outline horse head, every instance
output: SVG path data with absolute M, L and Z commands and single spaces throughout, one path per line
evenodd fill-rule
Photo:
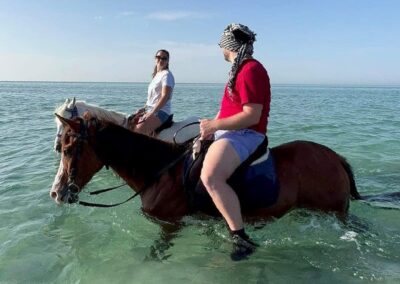
M 73 99 L 67 98 L 63 104 L 55 110 L 56 116 L 55 120 L 57 127 L 56 137 L 54 143 L 54 149 L 55 151 L 60 153 L 61 151 L 61 141 L 60 143 L 61 136 L 63 129 L 63 125 L 59 119 L 58 120 L 58 116 L 68 119 L 71 119 L 78 116 L 78 111 L 76 105 L 76 98 L 74 97 Z
M 78 101 L 74 98 L 72 99 L 68 99 L 59 107 L 54 112 L 59 116 L 68 119 L 72 119 L 76 117 L 83 117 L 83 114 L 88 111 L 89 112 L 103 121 L 108 121 L 126 127 L 126 115 L 123 113 L 107 110 L 95 105 L 89 104 L 84 101 Z M 57 116 L 55 120 L 57 125 L 57 132 L 54 144 L 54 148 L 57 152 L 61 152 L 61 144 L 60 140 L 64 125 Z
M 50 196 L 57 203 L 73 203 L 78 201 L 78 195 L 82 189 L 103 166 L 104 164 L 95 153 L 93 145 L 96 133 L 100 123 L 96 118 L 82 118 L 78 117 L 71 119 L 64 118 L 56 114 L 57 118 L 63 126 L 64 130 L 60 138 L 60 145 L 61 159 L 58 171 L 50 191 Z

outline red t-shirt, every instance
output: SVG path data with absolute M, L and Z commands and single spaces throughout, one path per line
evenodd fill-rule
M 270 82 L 268 74 L 262 64 L 252 58 L 243 62 L 238 71 L 232 96 L 229 96 L 227 85 L 225 87 L 224 95 L 221 102 L 220 112 L 218 118 L 227 118 L 243 111 L 243 105 L 247 104 L 247 103 L 262 104 L 263 107 L 260 119 L 258 123 L 247 128 L 263 133 L 261 134 L 266 134 L 271 99 Z

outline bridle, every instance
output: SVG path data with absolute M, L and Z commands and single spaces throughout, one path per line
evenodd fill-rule
M 71 134 L 66 133 L 67 136 L 74 137 L 77 141 L 76 149 L 73 154 L 69 175 L 68 173 L 67 185 L 60 192 L 63 197 L 63 199 L 67 199 L 68 203 L 73 203 L 78 202 L 80 205 L 96 207 L 112 207 L 120 204 L 115 204 L 111 206 L 102 204 L 90 203 L 78 200 L 79 198 L 80 187 L 77 185 L 75 180 L 77 171 L 77 165 L 78 161 L 81 157 L 82 148 L 84 141 L 88 141 L 90 136 L 88 133 L 88 130 L 91 123 L 95 124 L 96 132 L 99 126 L 97 118 L 92 118 L 88 121 L 78 117 L 77 118 L 80 122 L 80 126 L 79 133 L 75 133 Z M 126 183 L 121 184 L 121 185 L 109 188 L 99 190 L 89 193 L 90 195 L 94 195 L 124 186 Z M 109 165 L 106 165 L 107 170 Z M 121 204 L 127 202 L 127 201 L 121 203 Z
M 145 191 L 148 188 L 166 172 L 184 158 L 192 150 L 191 147 L 187 149 L 174 160 L 168 164 L 145 182 L 141 189 L 124 201 L 113 204 L 108 204 L 92 203 L 83 201 L 79 201 L 79 196 L 80 188 L 75 181 L 77 170 L 77 165 L 78 161 L 81 157 L 82 148 L 84 141 L 89 141 L 90 136 L 88 132 L 89 126 L 93 123 L 95 124 L 96 132 L 99 128 L 99 124 L 97 118 L 92 118 L 89 120 L 85 120 L 79 117 L 78 117 L 80 124 L 79 133 L 67 134 L 64 134 L 77 139 L 77 144 L 71 164 L 70 171 L 68 175 L 67 185 L 60 192 L 64 199 L 71 203 L 77 203 L 84 206 L 110 208 L 126 203 Z M 91 195 L 95 195 L 115 189 L 126 185 L 126 183 L 117 186 L 94 191 L 89 193 Z M 108 165 L 102 161 L 106 166 L 108 170 Z
M 75 104 L 73 108 L 69 108 L 68 105 L 65 109 L 65 111 L 69 112 L 71 115 L 70 119 L 71 119 L 78 116 L 78 110 L 76 105 Z
M 81 157 L 81 152 L 84 141 L 88 141 L 89 136 L 88 133 L 88 125 L 91 121 L 95 121 L 92 118 L 89 122 L 79 117 L 75 118 L 80 121 L 79 133 L 72 133 L 74 134 L 66 133 L 65 135 L 73 137 L 77 140 L 77 145 L 73 155 L 71 159 L 72 159 L 70 170 L 68 174 L 67 186 L 62 189 L 60 193 L 64 197 L 66 197 L 69 203 L 74 203 L 78 201 L 78 196 L 80 188 L 75 182 L 77 170 L 77 165 L 78 161 Z

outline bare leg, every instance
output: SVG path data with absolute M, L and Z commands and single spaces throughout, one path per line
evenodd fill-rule
M 210 147 L 207 153 L 203 164 L 203 168 L 201 174 L 201 179 L 217 208 L 226 221 L 231 231 L 233 243 L 233 249 L 231 255 L 232 260 L 237 261 L 245 259 L 255 251 L 257 245 L 249 239 L 243 228 L 243 222 L 240 205 L 237 195 L 230 186 L 226 182 L 235 170 L 240 164 L 240 158 L 227 139 L 221 139 L 214 142 Z
M 233 231 L 239 230 L 243 228 L 243 222 L 241 214 L 240 204 L 236 194 L 226 181 L 240 164 L 240 158 L 227 139 L 221 139 L 214 142 L 210 147 L 205 158 L 201 175 L 201 179 L 216 206 L 228 224 L 229 228 Z
M 138 123 L 136 126 L 134 131 L 138 133 L 144 134 L 149 136 L 154 134 L 155 129 L 157 129 L 160 125 L 161 127 L 161 122 L 159 118 L 157 116 L 153 115 L 151 115 L 143 122 Z

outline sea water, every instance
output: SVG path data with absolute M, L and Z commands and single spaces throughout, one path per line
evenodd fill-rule
M 141 213 L 139 199 L 112 209 L 90 208 L 73 205 L 57 206 L 48 195 L 58 167 L 60 156 L 53 151 L 55 132 L 54 109 L 67 98 L 75 97 L 111 110 L 131 113 L 145 104 L 147 83 L 73 83 L 39 82 L 0 82 L 0 283 L 286 283 L 291 280 L 300 283 L 360 283 L 366 281 L 382 281 L 386 283 L 398 283 L 400 279 L 400 206 L 396 202 L 382 209 L 380 204 L 369 204 L 357 201 L 351 202 L 350 213 L 354 220 L 346 225 L 330 215 L 302 210 L 295 210 L 281 218 L 268 223 L 247 224 L 247 231 L 260 246 L 250 259 L 242 262 L 231 262 L 229 255 L 231 247 L 224 222 L 219 219 L 188 217 L 184 219 L 185 225 L 176 235 L 171 246 L 159 260 L 149 258 L 150 248 L 159 238 L 160 227 Z M 395 86 L 329 86 L 307 85 L 273 85 L 268 132 L 271 147 L 293 140 L 310 140 L 326 145 L 347 158 L 353 168 L 359 192 L 363 195 L 400 191 L 400 88 Z M 223 84 L 176 84 L 173 96 L 173 105 L 176 121 L 192 115 L 211 119 L 217 112 L 223 88 Z M 93 202 L 112 203 L 126 199 L 132 193 L 127 187 L 96 197 L 81 193 L 81 199 Z M 120 181 L 112 172 L 104 169 L 93 178 L 86 190 L 118 185 Z

